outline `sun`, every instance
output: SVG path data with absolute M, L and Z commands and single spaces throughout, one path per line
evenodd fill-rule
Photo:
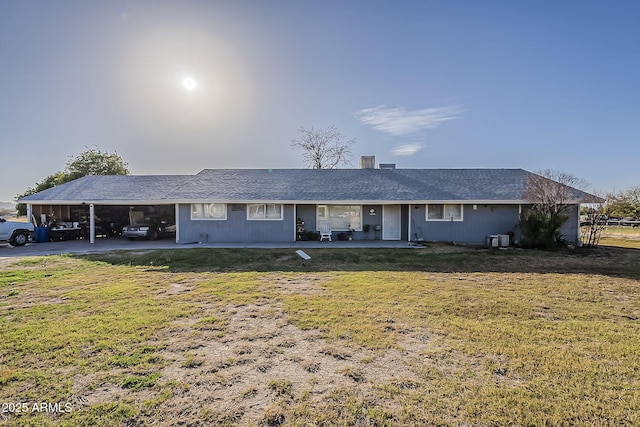
M 190 92 L 196 89 L 197 88 L 197 84 L 196 80 L 192 77 L 191 76 L 187 76 L 182 79 L 182 85 L 186 90 Z

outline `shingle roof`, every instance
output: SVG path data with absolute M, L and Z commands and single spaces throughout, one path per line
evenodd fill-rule
M 74 202 L 83 203 L 114 201 L 122 200 L 127 201 L 136 201 L 161 200 L 165 197 L 168 190 L 177 186 L 185 179 L 193 178 L 193 176 L 175 175 L 126 175 L 115 175 L 111 176 L 86 176 L 64 184 L 51 188 L 21 199 L 25 202 L 40 201 Z
M 495 201 L 516 203 L 522 200 L 526 179 L 531 173 L 522 169 L 341 169 L 325 170 L 303 169 L 206 169 L 195 175 L 105 176 L 88 176 L 21 199 L 22 202 L 87 203 L 168 203 L 198 201 L 223 201 L 232 202 L 269 201 L 279 202 L 354 201 L 370 202 L 419 201 Z
M 391 201 L 430 200 L 520 200 L 528 172 L 521 169 L 322 169 L 277 169 L 271 170 L 249 169 L 234 170 L 206 169 L 197 175 L 198 179 L 190 181 L 173 193 L 172 196 L 185 195 L 190 198 L 203 198 L 237 200 L 299 200 L 303 201 L 326 200 L 387 200 Z

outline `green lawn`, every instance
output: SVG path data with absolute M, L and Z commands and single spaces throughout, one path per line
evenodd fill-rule
M 609 226 L 602 233 L 600 244 L 606 246 L 622 247 L 640 249 L 640 227 L 636 228 L 625 226 Z
M 210 425 L 640 425 L 640 250 L 619 248 L 549 252 L 515 250 L 491 251 L 435 244 L 423 249 L 339 250 L 308 250 L 313 259 L 303 266 L 290 250 L 246 250 L 200 249 L 30 258 L 0 267 L 0 400 L 5 405 L 0 424 L 19 425 Z M 39 411 L 42 401 L 49 412 Z

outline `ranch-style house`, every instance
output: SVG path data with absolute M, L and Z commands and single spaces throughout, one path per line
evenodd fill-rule
M 362 239 L 444 241 L 465 244 L 485 244 L 487 236 L 512 234 L 517 239 L 517 225 L 521 213 L 531 205 L 523 196 L 527 179 L 533 173 L 522 169 L 400 169 L 391 164 L 381 164 L 378 168 L 363 167 L 353 169 L 206 169 L 194 175 L 171 175 L 87 176 L 21 199 L 27 205 L 30 219 L 53 215 L 60 222 L 76 226 L 82 219 L 82 211 L 90 225 L 92 242 L 96 234 L 97 212 L 126 212 L 124 223 L 145 215 L 159 215 L 175 225 L 175 242 L 180 243 L 207 242 L 287 242 L 319 236 L 320 226 L 329 227 L 334 241 L 339 238 Z M 579 205 L 589 194 L 572 188 L 576 200 L 571 200 L 570 217 L 563 230 L 568 242 L 579 242 Z M 360 164 L 372 166 L 371 158 L 362 158 Z

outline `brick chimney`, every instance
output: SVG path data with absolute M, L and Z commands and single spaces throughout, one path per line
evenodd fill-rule
M 359 167 L 362 169 L 375 169 L 375 156 L 361 156 L 359 160 Z

